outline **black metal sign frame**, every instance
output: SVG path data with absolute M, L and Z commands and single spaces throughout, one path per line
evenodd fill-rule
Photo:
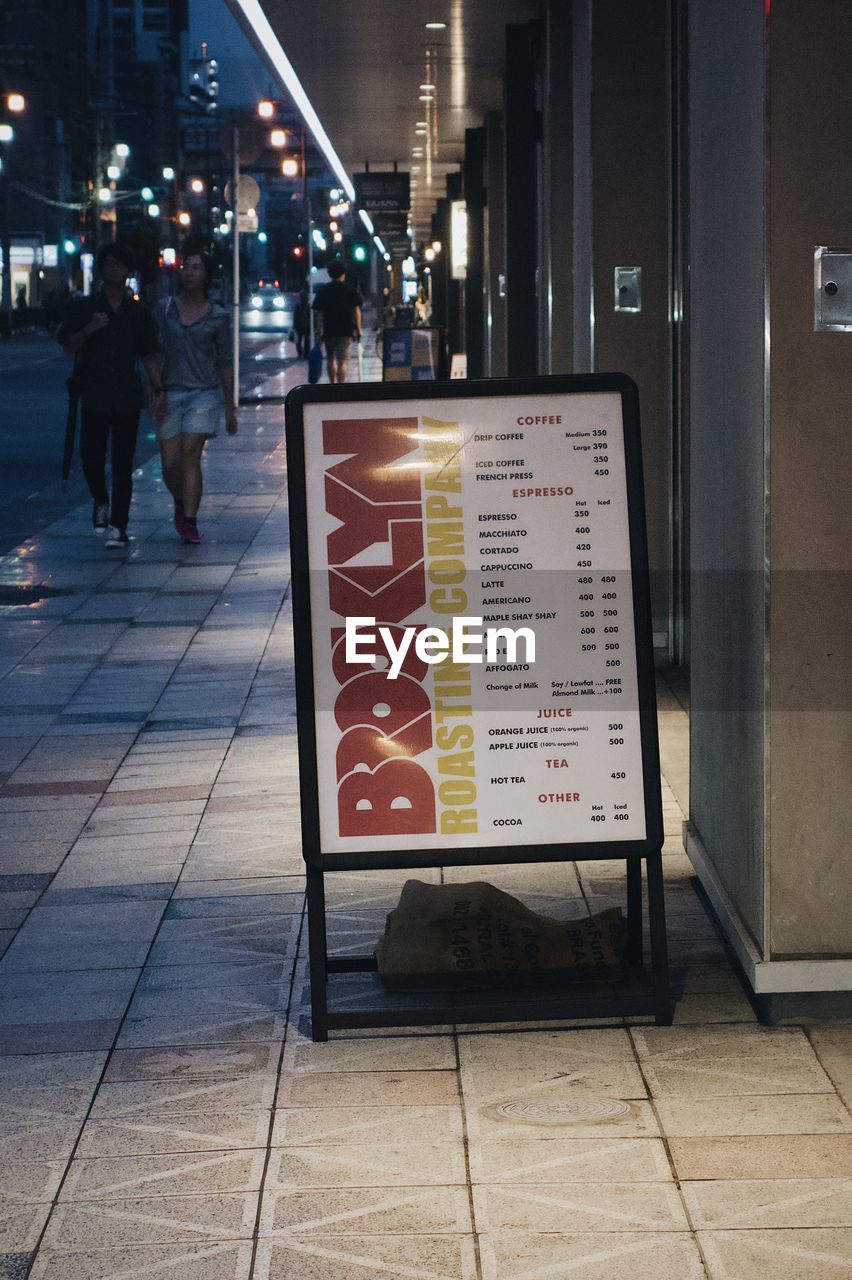
M 602 1016 L 600 994 L 573 992 L 526 1000 L 523 993 L 510 992 L 505 1006 L 486 1003 L 479 1013 L 468 997 L 418 1009 L 328 1010 L 328 974 L 376 970 L 373 956 L 328 956 L 323 873 L 328 871 L 465 866 L 526 862 L 626 860 L 628 960 L 635 967 L 642 965 L 642 861 L 646 863 L 652 972 L 650 989 L 634 982 L 616 993 L 614 1016 L 653 1013 L 659 1024 L 670 1024 L 672 1014 L 667 952 L 661 851 L 664 840 L 638 400 L 636 385 L 623 374 L 599 374 L 499 380 L 299 386 L 286 397 L 286 432 L 302 837 L 307 878 L 313 1039 L 325 1040 L 332 1028 Z M 531 845 L 440 847 L 413 851 L 321 852 L 315 690 L 309 574 L 308 518 L 303 411 L 306 405 L 376 404 L 408 400 L 440 402 L 485 397 L 513 398 L 563 394 L 616 393 L 621 398 L 646 833 L 644 840 Z

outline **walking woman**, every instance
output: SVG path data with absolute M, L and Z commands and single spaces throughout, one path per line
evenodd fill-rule
M 205 253 L 193 250 L 185 253 L 182 268 L 182 290 L 178 297 L 161 300 L 156 311 L 160 343 L 163 353 L 162 378 L 163 392 L 156 412 L 164 480 L 174 500 L 174 524 L 184 543 L 197 545 L 201 540 L 196 519 L 202 494 L 201 460 L 206 441 L 217 435 L 224 424 L 229 435 L 237 433 L 237 420 L 233 402 L 232 346 L 229 318 L 225 310 L 209 300 L 206 293 L 213 264 Z

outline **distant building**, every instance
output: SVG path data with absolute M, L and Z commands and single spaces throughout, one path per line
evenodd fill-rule
M 85 189 L 90 127 L 86 46 L 86 0 L 8 0 L 0 6 L 0 120 L 14 127 L 14 139 L 0 148 L 4 165 L 2 181 L 8 185 L 8 196 L 0 201 L 0 231 L 7 242 L 1 261 L 11 256 L 11 286 L 3 289 L 4 311 L 23 289 L 27 302 L 34 305 L 59 282 L 62 244 L 78 227 L 80 211 L 70 206 L 80 203 Z M 26 104 L 24 112 L 12 114 L 7 111 L 5 94 L 23 93 Z
M 4 312 L 20 294 L 29 305 L 38 305 L 70 280 L 79 284 L 88 279 L 88 257 L 100 241 L 120 233 L 137 241 L 150 276 L 158 247 L 171 241 L 171 225 L 149 215 L 149 205 L 159 206 L 163 219 L 173 216 L 174 186 L 163 178 L 163 169 L 180 167 L 179 110 L 186 83 L 187 0 L 6 0 L 0 11 L 0 93 L 19 92 L 26 98 L 26 110 L 13 118 L 14 140 L 0 144 L 3 166 L 0 181 L 7 185 L 8 199 L 0 200 L 0 262 L 11 260 L 10 280 L 2 290 Z M 0 123 L 6 120 L 5 104 L 0 104 Z M 146 201 L 140 193 L 147 186 L 152 194 Z
M 172 240 L 171 228 L 162 224 L 176 213 L 173 182 L 163 178 L 163 169 L 180 169 L 179 111 L 186 84 L 188 0 L 88 0 L 88 54 L 93 73 L 92 102 L 94 109 L 93 165 L 98 222 L 95 239 L 100 240 L 116 231 L 136 241 L 145 260 L 146 274 L 152 273 L 158 247 Z M 115 186 L 115 195 L 105 202 L 97 200 L 97 188 Z M 115 154 L 116 144 L 130 148 L 127 158 Z M 150 204 L 160 208 L 160 217 L 149 217 Z M 110 165 L 121 170 L 118 178 L 110 178 Z M 148 187 L 153 194 L 146 200 L 140 193 Z

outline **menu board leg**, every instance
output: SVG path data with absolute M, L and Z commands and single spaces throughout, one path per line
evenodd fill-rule
M 658 1025 L 671 1025 L 673 1018 L 673 1007 L 670 986 L 667 948 L 662 862 L 661 850 L 647 855 L 648 904 L 655 1020 Z
M 417 1025 L 448 1025 L 460 1022 L 491 1022 L 593 1017 L 605 1016 L 606 1001 L 582 992 L 575 998 L 562 993 L 549 1002 L 518 992 L 516 1003 L 511 998 L 503 1008 L 491 1004 L 476 1007 L 474 992 L 448 996 L 448 1003 L 401 1010 L 370 1008 L 328 1010 L 328 975 L 377 971 L 376 955 L 328 955 L 324 871 L 313 862 L 306 863 L 311 1002 L 311 1032 L 313 1042 L 327 1042 L 330 1029 Z M 626 967 L 643 968 L 643 941 L 642 860 L 647 862 L 647 895 L 650 932 L 650 982 L 642 980 L 641 1008 L 635 1005 L 636 993 L 634 979 L 628 979 L 630 1005 L 621 1007 L 620 1016 L 654 1013 L 656 1025 L 672 1025 L 673 1006 L 668 965 L 663 875 L 660 849 L 643 857 L 627 857 L 627 941 L 624 958 Z M 472 997 L 474 1003 L 462 1010 L 458 1006 Z
M 627 858 L 626 863 L 627 893 L 627 940 L 625 952 L 625 964 L 641 969 L 643 957 L 643 944 L 642 873 L 641 860 L 637 858 Z
M 310 983 L 311 1001 L 311 1029 L 313 1042 L 324 1042 L 328 1040 L 328 1019 L 327 996 L 328 966 L 324 882 L 322 870 L 308 863 L 306 867 L 306 889 L 308 912 Z

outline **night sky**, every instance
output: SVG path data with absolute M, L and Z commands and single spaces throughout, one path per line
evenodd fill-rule
M 243 33 L 224 0 L 190 0 L 190 18 L 189 51 L 191 57 L 199 55 L 201 42 L 206 39 L 208 46 L 208 56 L 217 59 L 220 65 L 220 102 L 229 105 L 250 103 L 270 93 L 272 85 L 268 74 Z

